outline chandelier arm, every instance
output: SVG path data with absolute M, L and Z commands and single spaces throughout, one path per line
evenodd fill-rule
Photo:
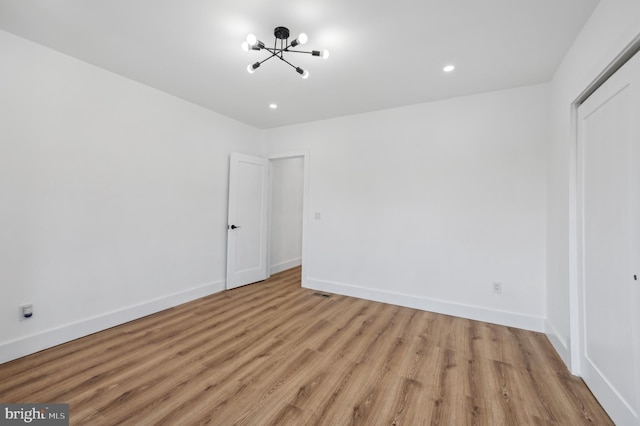
M 299 68 L 289 62 L 285 59 L 282 57 L 277 57 L 280 59 L 292 67 L 292 68 L 296 69 Z
M 266 50 L 269 52 L 274 56 L 275 56 L 279 55 L 282 51 L 283 50 L 275 48 L 270 48 L 266 47 L 262 50 Z
M 308 51 L 292 50 L 288 50 L 287 48 L 286 52 L 299 53 L 313 54 L 312 53 L 312 51 Z
M 272 52 L 272 55 L 263 60 L 259 62 L 261 64 L 274 57 L 278 57 L 277 54 L 276 54 Z

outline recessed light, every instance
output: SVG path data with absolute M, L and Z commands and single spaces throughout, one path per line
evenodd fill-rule
M 455 66 L 453 65 L 448 65 L 443 68 L 443 71 L 448 73 L 453 71 L 454 69 L 455 71 Z
M 270 103 L 272 104 L 269 104 L 269 108 L 271 109 L 275 109 L 274 110 L 278 108 L 278 105 L 274 103 Z

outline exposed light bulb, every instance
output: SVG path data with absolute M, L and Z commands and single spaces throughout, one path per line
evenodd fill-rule
M 241 47 L 244 52 L 248 52 L 249 50 L 249 43 L 245 41 L 243 42 L 242 43 Z
M 270 103 L 272 104 L 269 104 L 269 108 L 272 109 L 277 109 L 278 107 L 278 105 L 274 103 Z
M 323 50 L 322 57 L 323 59 L 327 59 L 328 58 L 330 54 L 328 50 L 324 49 L 326 50 Z
M 256 69 L 260 67 L 260 62 L 255 62 L 257 63 L 251 64 L 247 67 L 248 72 L 252 74 L 253 73 L 254 73 Z
M 307 79 L 309 77 L 309 73 L 308 70 L 304 70 L 303 74 L 302 72 L 302 77 L 303 79 Z
M 298 36 L 297 40 L 298 40 L 300 44 L 305 44 L 308 40 L 308 35 L 307 37 L 306 33 L 302 33 Z
M 247 43 L 252 46 L 254 46 L 257 42 L 257 37 L 253 34 L 249 34 L 246 39 Z
M 247 67 L 248 72 L 252 74 L 256 69 L 260 67 L 260 62 L 255 62 L 257 63 L 252 64 Z
M 453 65 L 448 65 L 443 68 L 443 71 L 448 73 L 453 71 L 454 69 L 455 71 L 455 66 Z

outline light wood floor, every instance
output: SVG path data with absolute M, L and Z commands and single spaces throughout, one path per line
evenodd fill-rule
M 0 403 L 41 402 L 70 403 L 71 423 L 81 425 L 147 424 L 282 425 L 401 425 L 443 424 L 448 425 L 606 425 L 612 423 L 581 380 L 570 375 L 543 334 L 336 295 L 323 297 L 300 287 L 300 270 L 295 269 L 278 274 L 262 283 L 220 293 L 14 361 L 0 365 Z

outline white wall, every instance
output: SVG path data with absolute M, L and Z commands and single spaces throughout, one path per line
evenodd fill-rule
M 304 161 L 303 157 L 274 159 L 270 161 L 271 180 L 271 216 L 270 239 L 270 272 L 274 274 L 302 264 L 302 225 L 303 203 Z
M 599 4 L 557 70 L 551 83 L 551 131 L 548 164 L 548 193 L 547 266 L 548 270 L 547 311 L 547 333 L 555 347 L 566 363 L 570 365 L 571 341 L 571 327 L 577 327 L 576 321 L 572 322 L 570 313 L 572 302 L 570 281 L 575 279 L 574 263 L 572 263 L 572 244 L 575 240 L 572 232 L 572 187 L 575 183 L 575 142 L 572 132 L 571 105 L 588 86 L 640 32 L 640 2 L 636 0 L 601 0 Z
M 0 31 L 0 238 L 0 362 L 120 323 L 224 288 L 226 243 L 228 152 L 258 153 L 258 131 L 205 109 Z M 34 303 L 34 318 L 18 322 L 18 304 Z
M 304 286 L 542 331 L 545 317 L 546 156 L 548 133 L 548 85 L 533 86 L 264 131 L 265 142 L 271 154 L 303 149 L 309 151 L 310 171 L 310 211 Z M 492 294 L 493 281 L 503 282 L 503 295 Z

